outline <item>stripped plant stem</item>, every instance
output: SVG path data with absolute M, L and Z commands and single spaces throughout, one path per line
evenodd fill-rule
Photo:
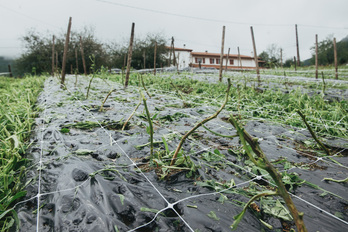
M 201 126 L 213 134 L 221 137 L 229 138 L 233 138 L 239 136 L 237 135 L 224 135 L 211 130 L 204 125 Z
M 209 121 L 217 117 L 218 115 L 222 110 L 225 106 L 228 101 L 229 94 L 231 85 L 231 82 L 229 78 L 228 80 L 228 87 L 227 87 L 225 100 L 223 104 L 217 112 L 211 116 L 207 118 L 206 118 L 200 122 L 189 131 L 182 137 L 178 146 L 176 149 L 170 164 L 170 166 L 174 165 L 176 159 L 179 152 L 180 151 L 183 144 L 189 135 L 191 134 L 198 128 Z M 186 159 L 186 155 L 184 153 L 184 155 Z
M 243 217 L 247 209 L 250 205 L 252 202 L 261 197 L 269 196 L 278 195 L 278 193 L 273 191 L 266 191 L 268 192 L 263 192 L 252 197 L 247 203 L 244 207 L 241 213 L 240 213 L 234 217 L 235 220 L 231 226 L 230 226 L 232 230 L 235 230 L 237 227 L 239 223 Z
M 326 153 L 329 156 L 331 156 L 331 154 L 329 150 L 325 147 L 323 143 L 319 140 L 314 132 L 310 126 L 307 122 L 305 117 L 300 110 L 297 110 L 297 112 L 301 117 L 307 128 L 314 139 Z
M 151 117 L 147 106 L 146 99 L 142 92 L 140 92 L 142 97 L 146 113 L 148 120 L 149 126 L 150 142 L 150 154 L 152 158 L 153 155 L 153 127 Z
M 183 96 L 177 88 L 172 81 L 170 82 L 173 87 L 178 95 L 179 95 L 182 100 L 184 100 L 184 97 Z
M 338 180 L 331 178 L 325 178 L 322 180 L 327 181 L 332 181 L 338 183 L 343 183 L 348 182 L 348 177 L 342 180 Z
M 140 79 L 143 87 L 148 96 L 151 98 L 151 96 L 148 92 L 143 80 L 143 76 L 141 75 L 140 74 Z
M 277 192 L 284 200 L 293 218 L 297 228 L 299 232 L 306 232 L 307 230 L 303 221 L 303 213 L 298 211 L 291 198 L 282 181 L 281 175 L 279 173 L 269 161 L 266 156 L 261 149 L 257 142 L 258 139 L 253 137 L 246 132 L 231 114 L 229 121 L 236 129 L 242 144 L 249 158 L 256 166 L 265 170 L 268 172 L 278 187 Z
M 103 101 L 99 110 L 101 112 L 103 109 L 105 103 L 108 98 L 111 94 L 113 92 L 117 90 L 115 89 L 110 90 L 109 92 Z
M 128 118 L 124 124 L 121 130 L 122 131 L 124 130 L 129 121 L 133 116 L 141 104 L 142 99 L 141 96 L 140 94 L 140 96 L 139 103 L 138 103 L 132 113 Z

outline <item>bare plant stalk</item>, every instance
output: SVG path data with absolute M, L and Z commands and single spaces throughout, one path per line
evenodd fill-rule
M 152 158 L 153 155 L 153 127 L 151 117 L 147 106 L 146 99 L 142 92 L 141 93 L 141 94 L 143 101 L 146 113 L 148 119 L 150 136 L 150 154 Z
M 305 117 L 299 109 L 297 112 L 301 117 L 307 128 L 314 139 L 326 153 L 329 156 L 331 156 L 331 154 L 329 150 L 325 147 L 323 143 L 319 140 L 314 132 L 310 126 L 307 122 L 307 121 Z
M 151 96 L 148 92 L 146 87 L 144 83 L 142 75 L 140 75 L 140 79 L 143 87 L 148 96 L 151 98 Z
M 225 33 L 225 26 L 223 26 L 222 39 L 221 51 L 220 58 L 220 62 L 219 77 L 219 81 L 222 82 L 222 78 L 223 64 L 224 49 Z
M 231 114 L 229 121 L 236 129 L 242 144 L 249 158 L 256 166 L 265 170 L 268 172 L 278 187 L 277 192 L 284 200 L 293 218 L 297 228 L 299 232 L 306 232 L 307 230 L 303 221 L 303 213 L 298 211 L 291 198 L 282 181 L 281 175 L 279 173 L 269 161 L 259 146 L 257 142 L 257 138 L 254 138 L 247 133 L 239 124 L 235 118 Z
M 229 78 L 228 79 L 228 87 L 227 87 L 225 100 L 223 104 L 217 112 L 211 116 L 206 118 L 197 124 L 181 138 L 180 142 L 177 148 L 176 149 L 170 164 L 170 166 L 174 165 L 176 159 L 178 154 L 181 149 L 181 148 L 188 136 L 201 126 L 211 120 L 217 117 L 218 115 L 222 110 L 225 106 L 228 101 L 229 94 L 231 85 L 231 82 Z
M 123 131 L 128 123 L 135 113 L 141 104 L 142 98 L 140 98 L 139 102 L 136 106 L 132 113 L 128 118 L 124 124 L 121 130 Z
M 177 93 L 180 97 L 183 101 L 184 99 L 183 95 L 179 92 L 179 91 L 172 81 L 171 82 L 172 87 L 173 86 Z
M 90 80 L 89 85 L 87 90 L 86 99 L 88 99 L 90 89 L 93 78 L 94 80 L 95 75 L 93 74 L 92 78 Z
M 108 98 L 111 94 L 113 92 L 117 90 L 115 89 L 110 90 L 109 92 L 103 101 L 99 110 L 101 112 L 103 109 L 104 105 Z

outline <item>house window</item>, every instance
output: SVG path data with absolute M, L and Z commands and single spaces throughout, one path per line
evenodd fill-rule
M 203 58 L 203 64 L 205 64 L 205 58 Z
M 210 64 L 214 64 L 214 59 L 212 58 L 210 58 Z
M 220 59 L 217 58 L 216 60 L 216 64 L 220 64 Z
M 195 63 L 202 63 L 203 60 L 203 64 L 205 62 L 204 57 L 202 61 L 202 58 L 195 58 Z
M 230 65 L 233 65 L 234 64 L 234 60 L 232 59 L 229 60 Z

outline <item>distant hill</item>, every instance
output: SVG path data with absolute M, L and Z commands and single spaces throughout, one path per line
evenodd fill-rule
M 319 42 L 318 47 L 318 61 L 319 65 L 327 65 L 334 64 L 334 51 L 332 39 L 326 39 L 324 40 Z M 346 36 L 338 42 L 336 43 L 337 51 L 337 56 L 338 64 L 340 65 L 347 64 L 348 62 L 348 36 Z M 314 65 L 315 63 L 315 55 L 312 56 L 312 57 L 306 60 L 302 61 L 303 65 L 303 66 Z

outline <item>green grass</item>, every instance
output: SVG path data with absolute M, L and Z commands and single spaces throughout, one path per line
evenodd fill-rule
M 295 88 L 286 93 L 276 89 L 267 89 L 261 92 L 256 89 L 252 86 L 245 85 L 244 81 L 251 81 L 241 73 L 239 77 L 233 77 L 233 86 L 231 90 L 231 98 L 227 104 L 225 109 L 229 112 L 241 114 L 244 121 L 252 119 L 261 120 L 303 128 L 307 128 L 295 111 L 300 110 L 305 114 L 307 119 L 313 130 L 321 136 L 334 136 L 348 138 L 348 119 L 347 114 L 348 104 L 347 100 L 335 101 L 327 101 L 321 94 L 310 96 L 302 91 L 305 86 Z M 171 78 L 172 74 L 157 75 L 159 76 L 147 75 L 144 79 L 144 83 L 150 91 L 155 91 L 158 93 L 171 94 L 177 97 L 175 88 L 172 83 L 182 92 L 183 101 L 194 105 L 219 106 L 223 100 L 226 84 L 217 82 L 211 83 L 203 80 L 207 76 L 202 75 L 202 81 L 195 80 L 190 78 L 190 74 L 184 74 L 176 75 L 175 79 Z M 129 85 L 140 86 L 138 79 L 134 73 L 130 79 Z M 119 82 L 122 80 L 120 75 L 110 75 L 107 79 Z M 316 85 L 309 87 L 319 93 L 322 89 L 321 85 Z M 190 88 L 190 94 L 185 94 L 187 88 Z M 348 88 L 346 85 L 338 88 Z M 177 87 L 182 85 L 182 89 Z
M 26 161 L 25 154 L 28 144 L 28 140 L 37 111 L 35 107 L 36 100 L 43 87 L 44 77 L 28 77 L 21 79 L 16 79 L 4 77 L 0 77 L 0 231 L 7 231 L 12 227 L 18 227 L 18 218 L 16 213 L 12 208 L 17 201 L 26 194 L 22 181 L 25 174 L 25 165 Z

